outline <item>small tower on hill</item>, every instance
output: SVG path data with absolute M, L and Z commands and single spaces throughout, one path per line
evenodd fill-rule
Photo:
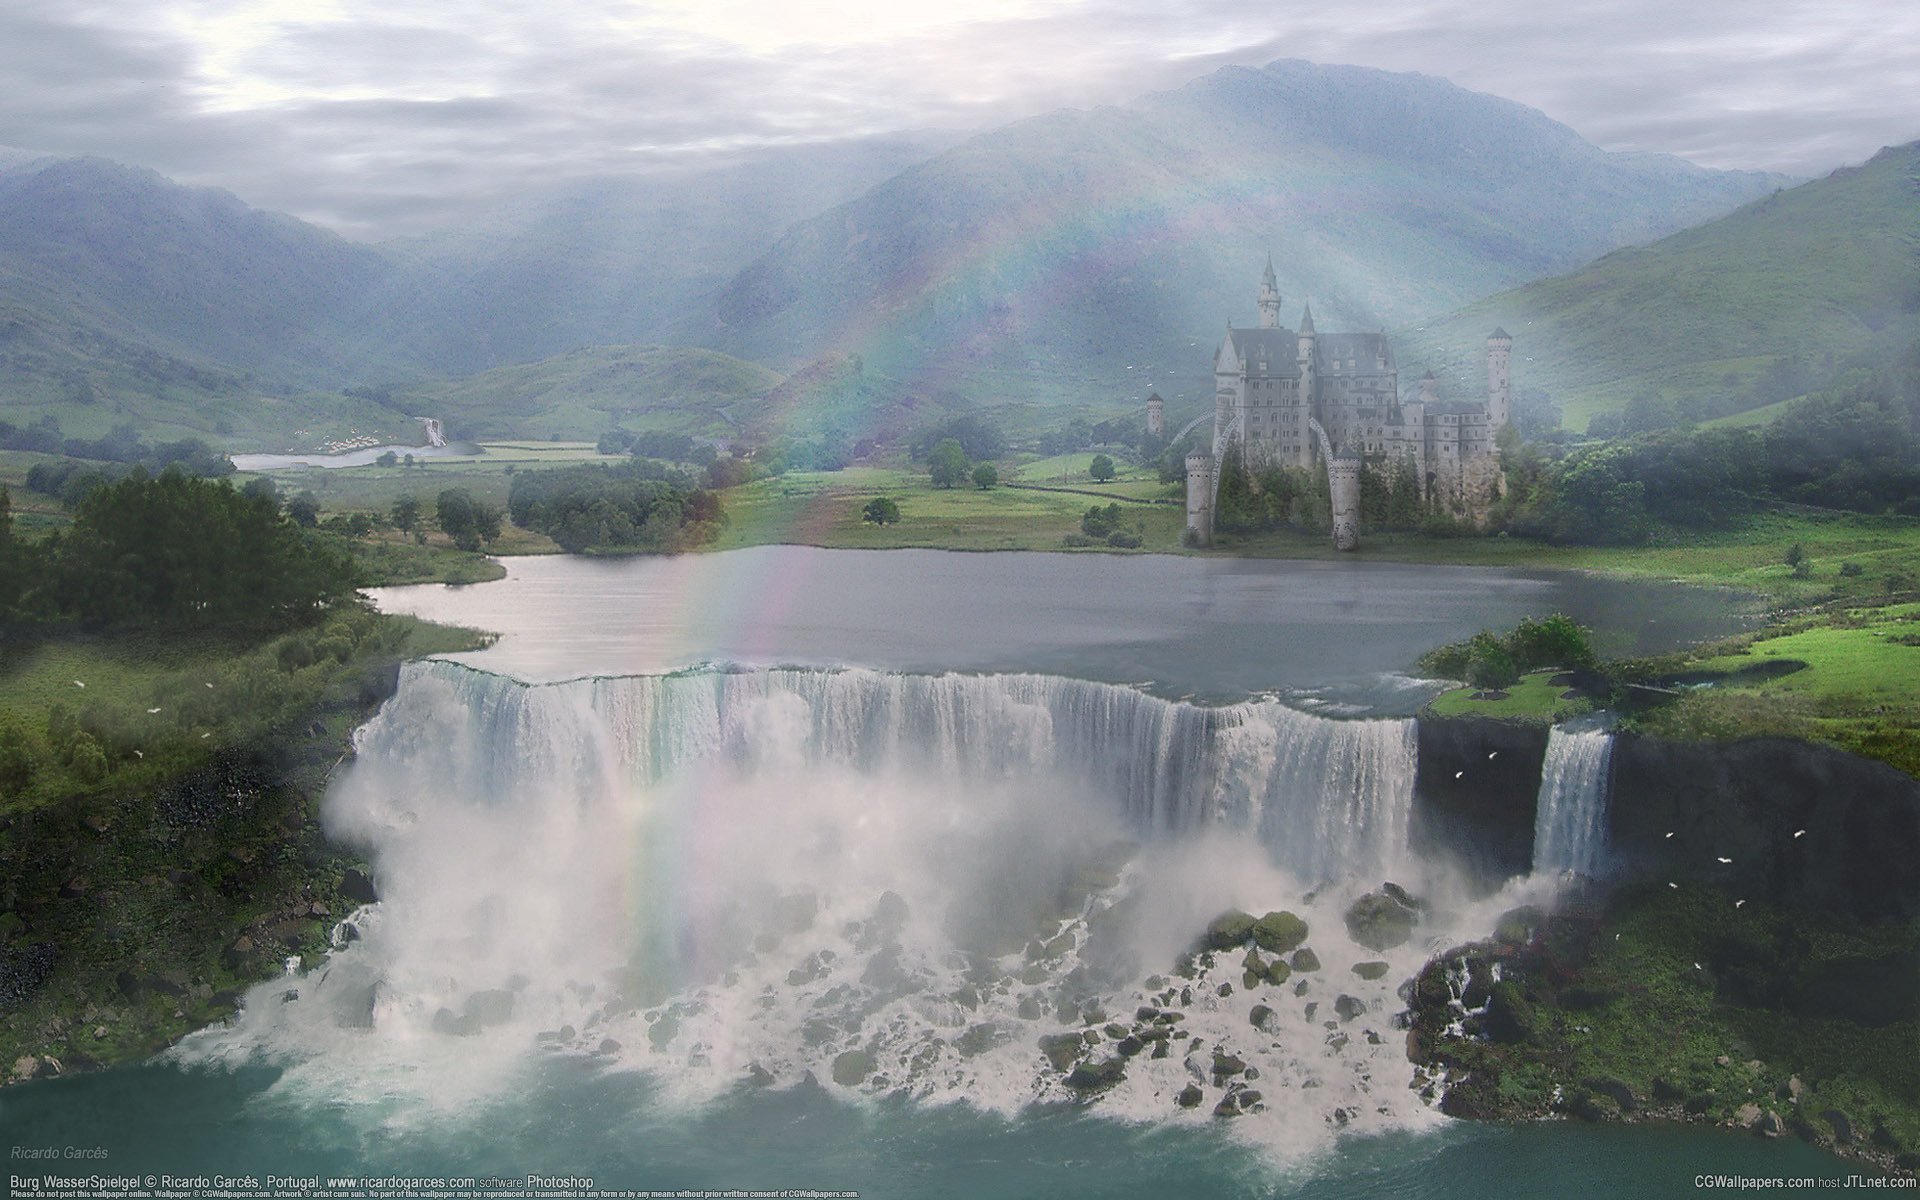
M 1513 341 L 1503 328 L 1497 327 L 1487 339 L 1488 384 L 1487 416 L 1490 428 L 1495 434 L 1511 420 L 1511 397 L 1510 360 Z
M 1147 400 L 1147 430 L 1150 436 L 1162 439 L 1165 435 L 1164 399 L 1156 393 L 1150 394 Z

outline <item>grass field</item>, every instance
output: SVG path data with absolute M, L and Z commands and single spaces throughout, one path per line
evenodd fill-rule
M 1590 711 L 1592 704 L 1584 699 L 1562 699 L 1564 688 L 1548 682 L 1555 672 L 1540 672 L 1524 676 L 1517 684 L 1507 688 L 1504 697 L 1497 699 L 1475 699 L 1476 690 L 1471 688 L 1456 689 L 1435 698 L 1427 707 L 1434 715 L 1446 717 L 1488 717 L 1542 721 L 1552 721 Z
M 985 491 L 971 487 L 935 488 L 923 472 L 863 466 L 832 473 L 792 473 L 725 492 L 729 526 L 713 549 L 728 549 L 776 542 L 847 548 L 932 547 L 969 550 L 1065 550 L 1067 536 L 1079 534 L 1081 517 L 1099 498 L 1082 494 L 999 487 Z M 1140 533 L 1144 550 L 1168 552 L 1179 550 L 1184 511 L 1174 506 L 1127 505 L 1127 529 Z M 865 523 L 860 514 L 869 500 L 881 496 L 893 498 L 901 508 L 901 521 L 883 527 Z

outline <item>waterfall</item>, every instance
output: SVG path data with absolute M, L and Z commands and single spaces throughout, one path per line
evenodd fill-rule
M 1154 698 L 1134 689 L 1042 675 L 903 675 L 851 669 L 711 670 L 533 685 L 447 662 L 407 664 L 397 693 L 356 736 L 356 759 L 329 791 L 324 812 L 331 833 L 367 848 L 382 899 L 348 918 L 325 962 L 254 989 L 233 1026 L 196 1035 L 177 1053 L 200 1063 L 270 1059 L 287 1068 L 289 1084 L 456 1108 L 510 1091 L 528 1055 L 562 1054 L 648 1072 L 688 1104 L 719 1098 L 744 1081 L 783 1087 L 812 1078 L 851 1091 L 966 1102 L 1003 1112 L 1077 1097 L 1055 1055 L 1124 1058 L 1126 1079 L 1099 1092 L 1100 1109 L 1131 1119 L 1210 1118 L 1221 1084 L 1198 1111 L 1174 1103 L 1193 1080 L 1212 1080 L 1215 1047 L 1258 1069 L 1274 1138 L 1418 1124 L 1432 1115 L 1406 1083 L 1396 988 L 1420 969 L 1437 928 L 1383 954 L 1353 943 L 1342 919 L 1349 903 L 1387 878 L 1420 886 L 1406 849 L 1416 742 L 1412 720 L 1327 720 L 1266 700 L 1212 708 Z M 1292 911 L 1307 925 L 1314 958 L 1255 967 L 1242 951 L 1187 957 L 1209 920 L 1233 908 Z M 1136 1014 L 1177 1008 L 1178 1031 Z M 1123 1051 L 1112 1021 L 1147 1031 Z
M 1535 874 L 1561 874 L 1598 875 L 1605 865 L 1609 772 L 1613 735 L 1605 729 L 1568 730 L 1557 726 L 1550 732 L 1537 799 L 1533 862 Z
M 862 771 L 930 771 L 970 782 L 1035 777 L 1072 781 L 1115 809 L 1136 836 L 1180 835 L 1215 829 L 1248 834 L 1266 847 L 1274 862 L 1306 882 L 1391 871 L 1404 856 L 1414 774 L 1415 732 L 1412 720 L 1333 720 L 1265 700 L 1213 708 L 1168 701 L 1128 688 L 1044 675 L 904 675 L 861 670 L 694 671 L 664 676 L 614 677 L 533 686 L 446 662 L 407 665 L 398 698 L 361 732 L 360 756 L 422 764 L 439 780 L 458 779 L 457 795 L 518 795 L 559 777 L 573 781 L 581 796 L 602 793 L 629 780 L 653 784 L 706 759 L 747 766 L 775 754 Z M 441 754 L 422 754 L 417 741 L 428 727 L 444 740 Z
M 439 418 L 426 417 L 416 418 L 422 422 L 424 435 L 427 439 L 426 444 L 430 447 L 443 447 L 447 445 L 442 422 Z

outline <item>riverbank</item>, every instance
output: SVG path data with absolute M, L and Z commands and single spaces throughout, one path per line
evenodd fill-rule
M 0 823 L 0 1071 L 9 1082 L 141 1060 L 184 1034 L 231 1014 L 243 989 L 325 949 L 334 923 L 373 896 L 361 862 L 347 849 L 328 842 L 318 822 L 319 801 L 333 769 L 350 750 L 350 734 L 392 693 L 400 659 L 482 645 L 484 637 L 405 618 L 362 612 L 257 645 L 226 638 L 191 639 L 55 637 L 12 649 L 5 663 L 0 721 L 15 731 L 33 768 L 24 784 L 8 788 Z M 90 755 L 73 754 L 69 723 L 86 735 Z
M 1910 1178 L 1920 1164 L 1920 1028 L 1920 933 L 1908 923 L 1867 924 L 1743 897 L 1703 884 L 1649 882 L 1608 895 L 1576 896 L 1558 913 L 1516 909 L 1492 938 L 1437 955 L 1412 984 L 1408 1057 L 1446 1079 L 1442 1110 L 1458 1118 L 1526 1122 L 1560 1115 L 1597 1123 L 1682 1122 L 1716 1126 L 1769 1138 L 1795 1136 L 1849 1159 Z

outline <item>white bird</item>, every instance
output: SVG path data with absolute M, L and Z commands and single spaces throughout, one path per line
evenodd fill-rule
M 210 737 L 210 732 L 203 732 L 200 736 L 203 740 Z
M 1703 970 L 1702 966 L 1697 961 L 1693 963 L 1694 970 Z
M 1669 881 L 1668 885 L 1670 889 L 1676 889 L 1676 891 L 1678 887 L 1678 883 Z
M 149 714 L 158 714 L 163 710 L 159 707 L 153 707 L 146 710 Z
M 1741 908 L 1747 902 L 1744 898 L 1736 901 L 1735 905 L 1736 909 Z
M 205 687 L 209 689 L 213 689 L 215 685 L 211 682 L 206 682 Z
M 1727 857 L 1718 857 L 1717 861 L 1722 864 L 1731 864 L 1733 860 Z
M 1670 839 L 1676 835 L 1673 831 L 1670 831 L 1663 836 L 1667 839 Z
M 1494 751 L 1489 753 L 1487 757 L 1490 762 L 1493 759 L 1497 756 L 1498 751 Z
M 1804 836 L 1807 830 L 1803 829 L 1795 832 L 1792 836 L 1796 839 Z
M 1455 779 L 1457 780 L 1463 777 L 1465 771 L 1457 771 L 1455 775 Z
M 133 752 L 137 758 L 144 759 L 144 753 L 136 748 Z
M 1621 935 L 1617 933 L 1615 935 L 1615 940 L 1618 941 L 1621 939 Z
M 85 683 L 76 679 L 72 681 L 76 687 L 84 689 L 86 687 Z

